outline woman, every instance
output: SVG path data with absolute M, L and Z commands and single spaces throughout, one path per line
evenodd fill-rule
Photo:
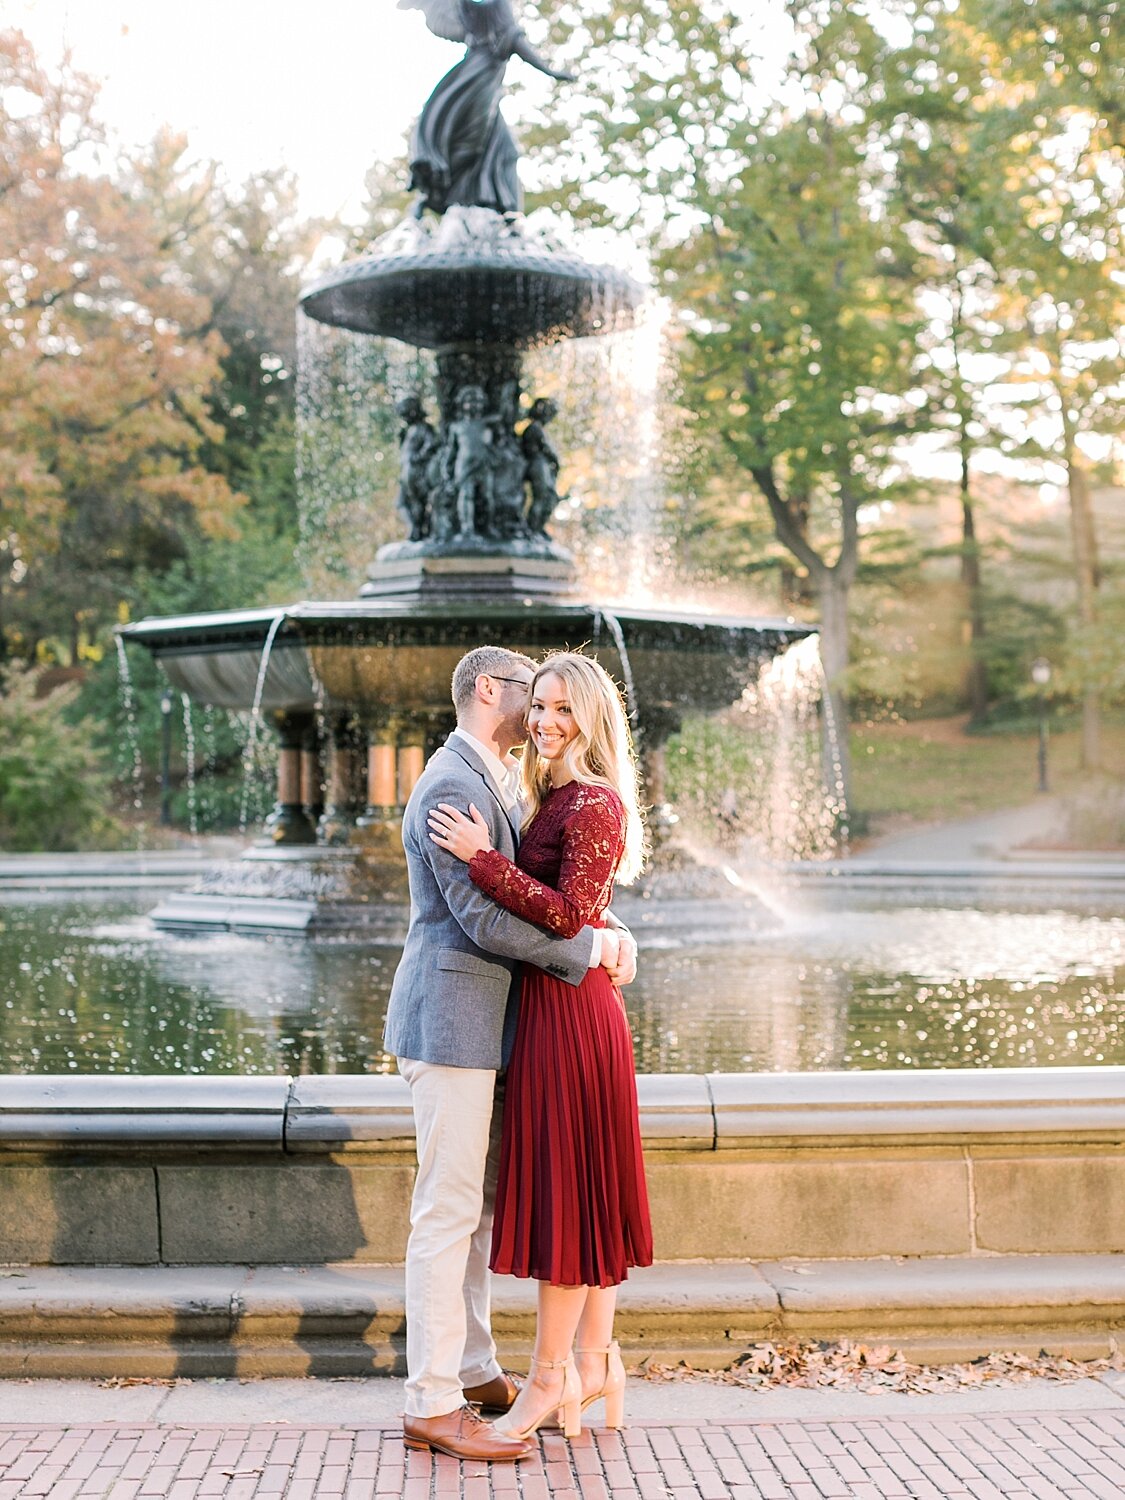
M 625 1376 L 618 1347 L 612 1336 L 617 1287 L 631 1267 L 652 1264 L 652 1238 L 643 1168 L 631 1036 L 620 996 L 603 969 L 592 969 L 577 990 L 533 966 L 523 967 L 517 1036 L 508 1072 L 491 1264 L 493 1271 L 538 1279 L 538 1322 L 531 1376 L 498 1430 L 510 1435 L 530 1434 L 556 1412 L 567 1436 L 579 1431 L 579 1410 L 604 1397 L 608 1426 L 622 1425 Z M 638 803 L 636 766 L 622 703 L 612 680 L 596 661 L 579 653 L 557 653 L 542 663 L 531 685 L 521 776 L 526 810 L 516 864 L 491 849 L 485 822 L 472 806 L 468 818 L 446 803 L 430 814 L 431 838 L 467 863 L 472 881 L 505 908 L 562 935 L 575 934 L 585 923 L 601 926 L 615 880 L 635 879 L 643 860 L 643 827 Z M 577 1365 L 571 1352 L 577 1334 Z

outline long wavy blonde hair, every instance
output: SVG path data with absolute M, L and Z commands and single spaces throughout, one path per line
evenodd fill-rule
M 529 704 L 542 678 L 552 673 L 561 679 L 578 733 L 563 751 L 563 762 L 575 781 L 610 788 L 620 797 L 625 809 L 624 852 L 615 878 L 624 885 L 632 882 L 642 870 L 646 852 L 645 829 L 639 798 L 637 762 L 625 710 L 616 683 L 596 660 L 579 652 L 558 652 L 546 658 L 539 666 L 531 685 Z M 527 809 L 523 822 L 524 829 L 538 813 L 550 784 L 549 766 L 540 755 L 534 741 L 529 738 L 521 757 L 522 793 Z

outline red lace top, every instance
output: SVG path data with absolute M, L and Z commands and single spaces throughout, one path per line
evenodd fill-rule
M 494 849 L 476 853 L 469 864 L 469 874 L 474 884 L 507 910 L 562 936 L 573 937 L 586 925 L 600 926 L 610 902 L 613 879 L 624 848 L 625 811 L 620 798 L 610 789 L 574 781 L 549 792 L 522 838 L 515 863 Z

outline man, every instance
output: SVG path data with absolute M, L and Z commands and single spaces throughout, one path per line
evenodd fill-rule
M 516 1016 L 513 969 L 523 959 L 574 985 L 604 960 L 616 982 L 627 983 L 635 974 L 635 944 L 624 929 L 584 930 L 568 940 L 546 932 L 497 906 L 471 883 L 467 866 L 431 840 L 426 814 L 440 802 L 477 807 L 488 823 L 494 848 L 514 857 L 519 823 L 513 749 L 525 740 L 524 713 L 536 664 L 520 654 L 487 645 L 470 652 L 457 666 L 451 683 L 458 727 L 427 765 L 406 806 L 403 827 L 411 894 L 410 924 L 389 1004 L 384 1039 L 411 1088 L 418 1159 L 406 1264 L 407 1362 L 405 1437 L 408 1446 L 490 1461 L 514 1460 L 533 1452 L 533 1442 L 503 1437 L 481 1418 L 476 1407 L 503 1412 L 513 1403 L 519 1388 L 497 1363 L 490 1325 L 488 1264 L 501 1110 L 495 1107 L 498 1074 L 510 1051 Z

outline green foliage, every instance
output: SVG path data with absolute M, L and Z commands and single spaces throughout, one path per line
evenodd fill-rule
M 1014 705 L 1025 705 L 1031 687 L 1030 669 L 1033 661 L 1041 656 L 1058 662 L 1066 635 L 1065 623 L 1058 610 L 1052 607 L 1006 591 L 986 592 L 985 605 L 988 629 L 978 646 L 988 677 L 989 697 L 1002 716 L 1010 714 Z
M 130 581 L 125 603 L 129 618 L 184 614 L 245 607 L 251 588 L 255 604 L 281 603 L 300 592 L 293 538 L 274 534 L 275 517 L 268 513 L 260 522 L 252 506 L 238 538 L 223 542 L 189 541 L 185 556 L 159 575 L 139 570 Z M 197 797 L 196 822 L 202 829 L 237 826 L 242 790 L 242 751 L 246 733 L 244 723 L 222 711 L 206 711 L 196 706 L 191 709 L 198 770 L 206 772 L 207 785 Z M 128 740 L 116 652 L 111 651 L 91 666 L 71 711 L 86 720 L 89 730 L 111 760 L 120 783 L 128 785 L 132 775 L 132 743 Z M 169 683 L 154 659 L 142 648 L 127 648 L 135 711 L 135 732 L 147 787 L 151 793 L 160 760 L 161 718 L 159 703 Z M 173 777 L 178 786 L 186 776 L 183 712 L 178 694 L 173 697 Z M 187 793 L 181 789 L 174 804 L 175 821 L 184 827 L 188 823 Z
M 76 694 L 74 687 L 61 688 L 39 699 L 36 695 L 36 674 L 9 669 L 0 684 L 0 848 L 9 851 L 61 851 L 112 847 L 119 843 L 121 831 L 107 812 L 111 802 L 111 774 L 104 755 L 94 745 L 94 724 L 68 715 Z

